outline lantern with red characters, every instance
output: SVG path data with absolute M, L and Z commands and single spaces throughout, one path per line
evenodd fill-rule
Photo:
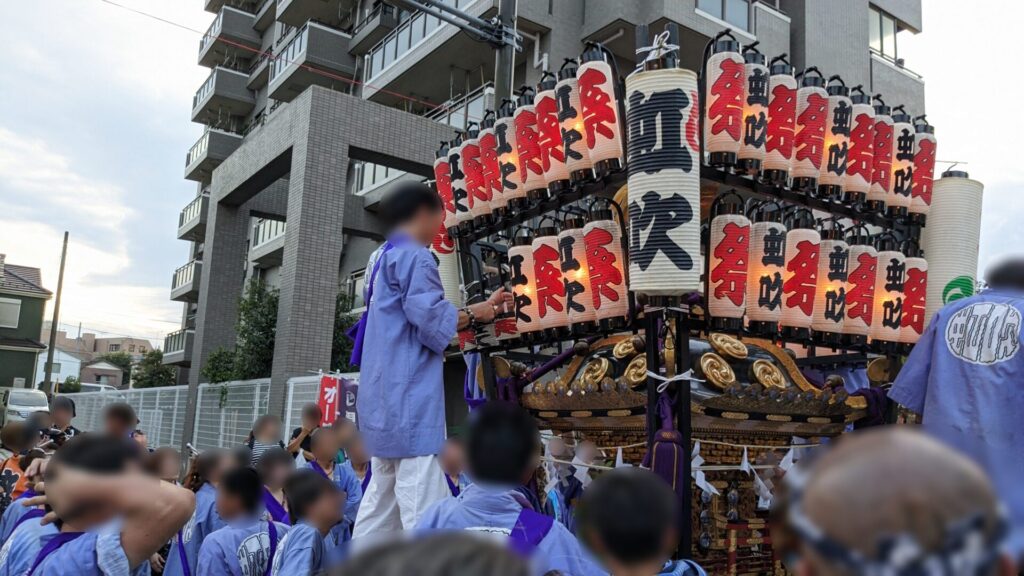
M 708 263 L 708 284 L 706 292 L 712 329 L 738 332 L 742 329 L 746 303 L 746 287 L 748 271 L 751 230 L 751 222 L 743 213 L 744 204 L 742 198 L 733 191 L 718 195 L 711 207 L 710 238 L 707 257 Z
M 828 102 L 824 143 L 823 145 L 820 176 L 818 182 L 818 193 L 820 198 L 843 201 L 843 180 L 847 168 L 849 149 L 849 140 L 852 118 L 852 102 L 849 96 L 849 90 L 839 75 L 830 76 L 827 86 Z
M 868 229 L 865 225 L 861 224 L 850 228 L 846 240 L 849 246 L 848 271 L 846 286 L 846 314 L 842 329 L 844 345 L 855 347 L 865 345 L 873 318 L 874 294 L 877 272 L 878 256 Z
M 867 209 L 874 213 L 882 213 L 887 203 L 892 183 L 893 125 L 890 107 L 885 104 L 880 95 L 876 94 L 873 98 L 876 103 L 874 107 L 874 137 L 871 184 L 867 196 Z
M 874 156 L 875 115 L 870 96 L 859 85 L 851 88 L 852 116 L 849 139 L 849 152 L 847 157 L 846 172 L 843 181 L 846 203 L 857 204 L 867 199 L 871 186 Z
M 553 218 L 544 217 L 537 229 L 537 235 L 532 244 L 532 255 L 534 270 L 533 278 L 536 292 L 537 315 L 540 326 L 548 337 L 559 337 L 567 335 L 566 329 L 569 323 L 566 302 L 566 288 L 561 267 L 558 238 L 558 227 Z M 545 220 L 550 222 L 545 224 Z
M 622 228 L 620 224 L 613 219 L 613 214 L 609 207 L 601 208 L 593 207 L 590 213 L 590 220 L 583 229 L 592 304 L 595 315 L 603 330 L 617 329 L 625 326 L 625 319 L 629 313 L 629 305 L 628 284 Z
M 495 129 L 496 118 L 494 110 L 487 110 L 482 118 L 481 125 L 482 129 L 479 135 L 480 162 L 482 172 L 483 186 L 489 198 L 489 211 L 495 220 L 504 215 L 503 211 L 499 212 L 502 202 L 501 196 L 503 192 L 501 166 L 497 150 L 498 146 Z
M 514 113 L 513 120 L 515 128 L 515 139 L 518 156 L 518 163 L 519 185 L 524 188 L 527 197 L 532 203 L 548 198 L 547 186 L 543 168 L 542 150 L 540 144 L 535 105 L 535 90 L 528 86 L 522 86 L 517 102 L 517 107 Z
M 566 160 L 561 129 L 556 91 L 557 79 L 553 73 L 545 71 L 538 85 L 538 91 L 535 101 L 535 107 L 537 122 L 537 130 L 541 155 L 542 168 L 549 192 L 553 195 L 561 194 L 571 187 L 569 171 Z
M 704 72 L 705 91 L 704 150 L 709 153 L 709 163 L 714 166 L 730 166 L 736 164 L 742 139 L 743 127 L 745 68 L 743 56 L 740 52 L 740 44 L 730 32 L 724 32 L 714 43 L 713 52 L 706 62 Z
M 441 199 L 445 213 L 444 228 L 454 233 L 457 228 L 457 219 L 455 203 L 453 195 L 450 166 L 448 159 L 449 155 L 449 148 L 447 142 L 442 141 L 440 147 L 437 151 L 433 167 L 434 171 L 435 186 Z
M 584 140 L 588 155 L 593 164 L 596 176 L 601 177 L 622 169 L 624 150 L 621 122 L 617 66 L 613 56 L 598 43 L 588 43 L 577 73 L 580 98 L 580 105 L 584 128 Z
M 900 327 L 899 342 L 905 344 L 916 344 L 922 335 L 926 325 L 926 302 L 928 279 L 928 263 L 918 242 L 911 240 L 905 243 L 904 251 L 907 256 L 903 293 L 903 314 Z
M 467 126 L 466 139 L 462 146 L 462 161 L 468 208 L 472 219 L 470 224 L 476 226 L 485 226 L 491 223 L 491 198 L 490 189 L 485 180 L 479 137 L 479 131 L 477 122 L 469 122 Z
M 753 210 L 752 219 L 746 294 L 746 314 L 748 321 L 748 330 L 752 333 L 772 338 L 777 332 L 782 311 L 785 270 L 785 246 L 787 230 L 783 220 L 782 206 L 777 201 L 759 203 Z
M 934 132 L 934 127 L 928 123 L 925 115 L 916 117 L 914 125 L 916 134 L 915 147 L 913 181 L 911 191 L 911 203 L 909 209 L 912 221 L 917 224 L 924 225 L 931 205 L 937 143 Z
M 797 82 L 793 75 L 793 68 L 783 54 L 773 59 L 770 64 L 770 73 L 768 113 L 768 126 L 765 141 L 765 156 L 762 167 L 762 177 L 765 182 L 778 186 L 783 186 L 787 184 L 792 164 L 794 145 L 797 103 Z
M 802 72 L 797 97 L 796 131 L 794 139 L 794 156 L 792 172 L 792 188 L 806 193 L 816 192 L 824 154 L 825 136 L 828 113 L 828 94 L 825 88 L 826 80 L 817 67 L 809 67 Z
M 816 221 L 812 212 L 804 208 L 798 208 L 789 215 L 787 223 L 789 230 L 786 235 L 785 258 L 785 268 L 783 286 L 783 305 L 780 323 L 783 336 L 792 339 L 805 340 L 809 339 L 818 284 L 819 259 L 821 243 L 821 237 L 816 227 Z
M 754 175 L 760 172 L 765 155 L 765 146 L 768 124 L 769 84 L 770 77 L 768 68 L 765 64 L 765 56 L 756 49 L 758 41 L 744 48 L 744 85 L 742 137 L 738 157 L 738 170 Z

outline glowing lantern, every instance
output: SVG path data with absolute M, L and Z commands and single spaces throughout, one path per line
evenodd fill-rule
M 588 156 L 593 163 L 596 176 L 601 177 L 621 169 L 624 155 L 619 112 L 619 99 L 616 88 L 618 76 L 613 67 L 614 61 L 609 63 L 603 50 L 597 44 L 590 44 L 582 57 L 582 63 L 577 73 L 579 86 L 581 113 L 583 118 L 585 136 L 584 140 Z
M 518 163 L 519 183 L 525 190 L 527 197 L 532 201 L 547 199 L 547 189 L 543 168 L 542 153 L 534 103 L 534 89 L 524 86 L 521 90 L 517 106 L 513 118 L 515 129 L 515 140 L 518 153 Z
M 566 305 L 569 325 L 576 331 L 585 331 L 593 326 L 597 318 L 593 303 L 592 290 L 590 281 L 584 230 L 585 219 L 577 214 L 572 214 L 563 220 L 563 230 L 557 235 L 560 256 L 561 270 L 565 287 Z
M 462 161 L 469 212 L 472 218 L 472 225 L 488 225 L 491 220 L 491 196 L 489 187 L 485 181 L 479 141 L 479 133 L 476 122 L 470 122 L 467 128 L 467 138 L 462 147 Z
M 808 192 L 816 191 L 824 152 L 826 121 L 828 114 L 828 94 L 825 88 L 825 79 L 817 68 L 813 67 L 804 70 L 797 95 L 796 132 L 794 138 L 794 159 L 791 174 L 793 178 L 793 189 Z
M 739 161 L 738 166 L 740 170 L 750 174 L 758 174 L 765 156 L 765 144 L 768 126 L 769 84 L 769 71 L 765 63 L 765 56 L 756 50 L 756 42 L 744 48 L 744 63 L 743 127 L 741 144 L 738 156 Z
M 865 226 L 858 226 L 847 239 L 849 243 L 848 274 L 846 284 L 846 314 L 842 330 L 846 345 L 859 346 L 865 344 L 870 331 L 874 302 L 874 294 L 877 272 L 877 252 L 870 242 L 870 236 Z
M 785 274 L 785 247 L 787 231 L 786 227 L 782 222 L 782 212 L 778 203 L 770 202 L 759 206 L 754 214 L 754 221 L 751 227 L 748 272 L 746 284 L 746 315 L 748 319 L 748 329 L 753 333 L 765 335 L 774 335 L 781 319 L 782 308 L 783 286 Z M 767 209 L 774 206 L 773 210 Z
M 607 329 L 622 326 L 621 319 L 628 315 L 629 308 L 624 255 L 620 225 L 612 219 L 612 212 L 607 209 L 598 209 L 591 212 L 591 221 L 585 225 L 583 229 L 592 304 L 596 319 L 602 322 L 602 327 Z
M 870 96 L 864 93 L 861 86 L 857 86 L 852 89 L 851 100 L 853 107 L 849 141 L 849 151 L 843 185 L 848 203 L 856 204 L 867 199 L 871 186 L 874 159 L 875 115 Z
M 503 188 L 501 170 L 501 166 L 497 150 L 498 145 L 495 130 L 495 112 L 489 109 L 484 115 L 481 124 L 482 128 L 479 137 L 480 161 L 484 188 L 490 200 L 489 209 L 495 219 L 502 215 L 498 211 L 502 204 L 502 196 Z
M 522 335 L 527 334 L 541 330 L 541 325 L 537 310 L 537 298 L 532 245 L 533 239 L 532 235 L 526 230 L 526 234 L 515 236 L 512 247 L 508 249 L 508 258 L 510 270 L 512 291 L 514 297 L 516 325 L 518 333 Z
M 643 68 L 632 73 L 626 80 L 627 151 L 629 216 L 629 283 L 632 291 L 654 296 L 680 295 L 701 289 L 701 268 L 698 263 L 700 252 L 700 146 L 698 140 L 699 115 L 697 77 L 692 71 L 667 66 L 667 58 L 648 58 Z
M 839 201 L 843 199 L 843 182 L 848 160 L 849 144 L 853 105 L 849 95 L 849 90 L 838 75 L 831 77 L 827 86 L 828 100 L 825 135 L 822 154 L 821 169 L 818 185 L 819 197 Z
M 463 139 L 464 133 L 457 133 L 456 138 L 450 144 L 448 159 L 453 197 L 456 210 L 456 222 L 459 228 L 463 230 L 468 229 L 472 222 L 472 215 L 469 210 L 465 174 L 462 159 Z
M 799 209 L 788 223 L 789 230 L 786 235 L 784 284 L 783 285 L 783 306 L 780 323 L 787 337 L 805 339 L 809 337 L 812 323 L 818 281 L 819 257 L 821 241 L 820 233 L 814 228 L 815 221 L 812 213 L 805 209 Z
M 977 278 L 983 186 L 981 182 L 969 178 L 967 173 L 962 171 L 947 171 L 934 183 L 932 203 L 928 218 L 928 223 L 923 232 L 922 243 L 929 262 L 929 278 L 927 292 L 927 319 L 948 302 L 973 295 Z
M 536 288 L 537 315 L 540 327 L 546 331 L 554 331 L 568 326 L 569 321 L 566 306 L 566 288 L 562 274 L 557 231 L 556 226 L 543 226 L 538 229 L 538 236 L 532 242 L 532 256 L 534 268 L 533 280 Z
M 797 100 L 797 82 L 793 75 L 793 69 L 783 55 L 773 59 L 771 63 L 771 74 L 769 88 L 770 94 L 768 108 L 768 126 L 765 143 L 765 156 L 762 173 L 764 180 L 771 184 L 784 186 L 787 182 L 792 165 L 795 131 Z
M 906 344 L 914 344 L 919 340 L 926 325 L 926 302 L 928 279 L 928 262 L 923 258 L 921 249 L 915 242 L 911 242 L 907 252 L 904 286 L 903 314 L 900 327 L 899 342 Z
M 572 59 L 566 59 L 558 73 L 558 80 L 555 90 L 558 107 L 558 117 L 561 129 L 563 151 L 572 182 L 583 182 L 593 179 L 593 165 L 584 138 L 585 130 L 577 76 L 577 62 Z
M 832 219 L 831 226 L 822 230 L 817 279 L 817 288 L 814 302 L 812 328 L 822 341 L 831 344 L 838 344 L 843 329 L 846 313 L 846 283 L 848 274 L 849 254 L 849 246 L 843 239 L 843 229 Z
M 892 233 L 882 233 L 875 242 L 878 253 L 878 260 L 870 336 L 877 349 L 884 349 L 887 343 L 899 342 L 904 310 L 904 289 L 906 266 L 906 257 L 898 248 L 898 243 Z
M 928 123 L 926 118 L 923 114 L 917 118 L 914 126 L 916 131 L 913 181 L 911 191 L 911 203 L 909 209 L 911 216 L 916 223 L 923 224 L 930 208 L 931 203 L 937 143 L 934 133 L 934 127 Z
M 709 163 L 714 166 L 724 166 L 736 164 L 742 138 L 743 126 L 745 70 L 744 59 L 740 52 L 740 44 L 730 35 L 730 39 L 722 38 L 715 43 L 712 54 L 705 64 L 705 93 L 706 110 L 704 124 L 704 150 L 709 153 Z
M 892 183 L 893 127 L 893 121 L 891 117 L 891 109 L 883 102 L 879 96 L 875 94 L 874 99 L 879 103 L 874 106 L 874 129 L 873 164 L 871 184 L 867 197 L 867 206 L 870 211 L 877 213 L 882 212 L 888 199 Z
M 430 249 L 437 259 L 438 263 L 438 269 L 446 299 L 457 307 L 461 307 L 463 303 L 463 294 L 461 288 L 459 264 L 455 243 L 449 235 L 446 229 L 442 225 L 432 243 Z
M 549 192 L 554 196 L 571 188 L 569 170 L 566 161 L 555 89 L 557 81 L 552 73 L 545 71 L 539 84 L 535 105 L 537 121 L 537 129 L 541 154 L 542 167 Z
M 521 184 L 519 174 L 518 150 L 516 140 L 516 132 L 513 116 L 515 105 L 511 100 L 505 100 L 501 108 L 494 127 L 497 154 L 499 163 L 502 187 L 502 194 L 492 196 L 493 211 L 500 216 L 504 216 L 505 212 L 509 210 L 521 210 L 527 207 L 526 189 Z
M 727 193 L 717 197 L 711 208 L 710 239 L 708 255 L 709 266 L 707 295 L 708 307 L 714 329 L 737 330 L 741 328 L 746 305 L 746 288 L 751 230 L 751 221 L 742 214 L 743 200 L 734 193 Z M 725 201 L 730 195 L 736 201 Z
M 445 211 L 444 227 L 450 230 L 456 228 L 457 222 L 456 209 L 453 194 L 451 178 L 450 165 L 448 162 L 449 150 L 447 142 L 442 142 L 440 147 L 437 152 L 433 167 L 434 168 L 435 184 L 438 193 L 441 198 Z
M 893 107 L 893 144 L 892 167 L 892 182 L 886 198 L 889 216 L 906 216 L 911 202 L 910 196 L 913 182 L 915 142 L 915 134 L 910 115 L 903 110 L 903 106 Z

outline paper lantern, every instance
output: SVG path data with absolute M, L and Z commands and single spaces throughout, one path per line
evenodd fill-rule
M 867 197 L 868 207 L 873 212 L 880 213 L 884 208 L 891 190 L 892 182 L 893 130 L 893 121 L 891 117 L 891 109 L 887 106 L 876 95 L 875 99 L 880 102 L 874 106 L 874 129 L 873 164 L 871 184 Z
M 741 144 L 743 129 L 743 104 L 745 77 L 744 57 L 740 54 L 740 44 L 733 39 L 722 38 L 715 43 L 712 54 L 705 65 L 705 96 L 706 108 L 704 126 L 704 151 L 708 152 L 710 164 L 716 166 L 735 165 Z
M 448 142 L 442 142 L 440 147 L 436 153 L 436 158 L 433 165 L 435 181 L 435 186 L 444 206 L 445 212 L 444 227 L 451 230 L 457 226 L 456 210 L 452 187 L 450 165 L 448 161 L 449 151 Z
M 805 211 L 806 219 L 793 221 L 786 235 L 784 280 L 783 287 L 783 306 L 780 324 L 787 335 L 797 338 L 805 338 L 809 336 L 809 330 L 812 324 L 818 280 L 819 259 L 821 240 L 820 234 L 814 227 L 814 219 L 810 212 Z
M 541 81 L 538 85 L 538 91 L 535 103 L 536 116 L 542 167 L 548 190 L 553 195 L 561 193 L 570 188 L 570 175 L 566 161 L 555 89 L 557 81 L 553 74 L 545 71 Z
M 496 146 L 501 175 L 502 191 L 501 195 L 492 195 L 493 210 L 500 214 L 508 210 L 518 210 L 525 209 L 527 205 L 526 190 L 520 181 L 519 172 L 519 159 L 516 138 L 516 131 L 513 117 L 515 106 L 512 101 L 507 100 L 503 103 L 494 127 Z
M 446 229 L 442 226 L 431 244 L 430 249 L 437 259 L 438 263 L 438 269 L 446 299 L 457 307 L 462 307 L 464 302 L 461 286 L 459 263 L 455 242 L 451 238 Z
M 462 161 L 467 198 L 467 206 L 474 225 L 485 226 L 491 222 L 491 199 L 490 190 L 485 181 L 479 141 L 479 133 L 475 122 L 471 122 L 467 130 L 467 138 L 462 147 Z
M 937 143 L 934 133 L 934 127 L 927 123 L 926 117 L 922 114 L 914 124 L 916 135 L 915 144 L 913 181 L 911 191 L 911 200 L 909 211 L 916 222 L 923 224 L 928 213 L 931 205 Z
M 590 280 L 584 229 L 585 220 L 581 216 L 572 214 L 563 221 L 563 230 L 557 235 L 561 267 L 565 289 L 565 301 L 569 324 L 575 329 L 583 330 L 592 326 L 597 319 L 593 303 L 592 289 Z
M 627 151 L 629 216 L 629 279 L 631 291 L 654 296 L 673 296 L 701 289 L 700 244 L 700 147 L 698 141 L 699 109 L 697 105 L 697 77 L 692 71 L 676 68 L 635 70 L 626 80 Z
M 911 117 L 900 106 L 893 109 L 893 144 L 892 167 L 892 181 L 886 199 L 888 213 L 892 216 L 906 216 L 910 204 L 910 197 L 913 180 L 914 165 L 915 137 L 914 127 L 911 123 Z
M 595 210 L 592 214 L 592 219 L 583 229 L 593 310 L 597 320 L 607 321 L 627 317 L 629 309 L 624 257 L 620 225 L 612 219 L 612 213 L 607 210 Z
M 577 65 L 575 60 L 567 59 L 558 73 L 558 81 L 555 89 L 558 106 L 558 117 L 561 129 L 563 150 L 572 183 L 593 180 L 593 165 L 584 138 L 585 130 L 577 76 Z
M 762 168 L 763 177 L 766 182 L 782 186 L 786 185 L 792 165 L 796 122 L 797 98 L 797 82 L 793 75 L 793 68 L 782 56 L 772 60 L 769 89 L 770 93 L 768 108 L 768 127 L 765 142 L 765 157 Z
M 516 236 L 513 241 L 513 246 L 508 249 L 508 257 L 512 290 L 514 299 L 516 324 L 518 333 L 522 335 L 532 333 L 541 330 L 541 325 L 537 310 L 537 304 L 536 283 L 534 277 L 534 267 L 532 243 L 533 239 L 532 235 L 528 235 Z
M 832 76 L 827 87 L 828 105 L 826 116 L 826 125 L 818 187 L 819 196 L 838 201 L 843 200 L 843 183 L 848 161 L 849 143 L 853 108 L 848 89 L 839 76 Z
M 843 330 L 846 313 L 846 284 L 848 275 L 849 253 L 849 245 L 842 239 L 843 229 L 833 222 L 831 227 L 822 231 L 820 244 L 816 294 L 814 300 L 812 328 L 819 338 L 828 343 L 838 343 L 838 339 Z
M 611 64 L 606 59 L 605 53 L 597 46 L 593 45 L 584 52 L 577 76 L 579 84 L 580 103 L 584 126 L 584 140 L 588 156 L 593 163 L 596 176 L 602 177 L 612 172 L 621 170 L 624 155 L 619 110 L 619 99 L 616 89 L 618 78 Z
M 926 302 L 928 278 L 928 263 L 920 254 L 920 250 L 914 248 L 906 259 L 906 265 L 903 295 L 903 313 L 900 330 L 899 341 L 906 344 L 916 344 L 923 333 L 926 323 Z
M 875 115 L 870 97 L 859 86 L 852 89 L 854 92 L 851 97 L 853 109 L 849 140 L 849 153 L 847 159 L 846 171 L 843 182 L 847 202 L 853 204 L 866 200 L 870 191 L 874 163 Z
M 497 150 L 498 146 L 495 129 L 495 112 L 489 109 L 485 114 L 481 124 L 482 128 L 479 137 L 480 161 L 484 188 L 490 200 L 489 210 L 495 219 L 502 217 L 504 213 L 499 211 L 503 206 L 501 195 L 503 191 L 501 165 Z
M 751 226 L 748 271 L 746 285 L 746 314 L 750 331 L 756 333 L 770 335 L 775 333 L 782 314 L 782 304 L 785 273 L 785 251 L 787 228 L 779 219 L 781 210 L 768 211 L 761 209 L 755 214 L 755 221 Z
M 533 240 L 532 251 L 534 270 L 533 280 L 536 287 L 537 316 L 541 328 L 547 331 L 567 327 L 569 322 L 566 306 L 566 289 L 561 268 L 557 230 L 553 227 L 543 227 L 538 230 L 538 237 Z
M 906 256 L 897 248 L 898 244 L 891 234 L 882 234 L 876 244 L 878 251 L 878 259 L 870 336 L 873 342 L 881 344 L 899 342 L 904 308 L 904 288 L 906 264 Z
M 825 88 L 825 80 L 816 68 L 809 68 L 804 71 L 800 82 L 801 86 L 797 93 L 797 110 L 793 165 L 791 173 L 793 180 L 793 189 L 809 192 L 815 191 L 820 174 L 824 150 L 826 123 L 828 112 L 828 94 Z
M 848 263 L 847 267 L 848 273 L 846 284 L 846 313 L 842 331 L 849 345 L 860 345 L 865 343 L 872 323 L 874 300 L 874 291 L 876 282 L 878 258 L 877 251 L 869 242 L 869 238 L 866 233 L 854 236 L 850 241 Z
M 518 163 L 519 183 L 525 190 L 527 197 L 532 201 L 541 200 L 547 198 L 547 191 L 542 158 L 534 101 L 534 90 L 529 87 L 524 87 L 521 91 L 513 118 L 515 129 L 515 140 L 518 153 Z
M 934 183 L 932 203 L 928 217 L 928 225 L 923 229 L 922 244 L 929 263 L 929 276 L 926 307 L 927 319 L 931 318 L 936 310 L 951 301 L 974 294 L 977 276 L 983 186 L 980 182 L 970 179 L 965 171 L 947 171 Z
M 469 210 L 465 174 L 462 159 L 463 139 L 464 135 L 460 132 L 450 145 L 448 160 L 451 178 L 451 184 L 456 213 L 456 223 L 460 229 L 468 229 L 472 222 L 472 215 Z
M 741 200 L 738 206 L 740 212 L 724 213 L 713 216 L 710 225 L 710 241 L 708 254 L 709 266 L 707 297 L 708 310 L 716 329 L 734 330 L 742 327 L 742 320 L 746 307 L 746 287 L 749 259 L 751 228 L 751 221 L 741 213 L 743 205 Z M 736 206 L 731 204 L 722 204 L 718 206 Z
M 744 69 L 743 124 L 741 145 L 738 156 L 739 169 L 749 174 L 756 174 L 760 171 L 765 155 L 765 145 L 768 125 L 769 83 L 770 76 L 768 68 L 765 64 L 765 57 L 752 46 L 748 46 L 744 53 Z

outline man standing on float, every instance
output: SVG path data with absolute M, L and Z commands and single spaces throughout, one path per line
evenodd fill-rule
M 499 289 L 486 301 L 458 309 L 445 298 L 435 258 L 427 248 L 443 224 L 444 212 L 439 196 L 423 183 L 403 182 L 396 185 L 381 203 L 381 214 L 391 230 L 370 271 L 366 311 L 356 328 L 352 362 L 360 365 L 360 387 L 357 406 L 361 433 L 371 458 L 371 478 L 356 518 L 354 537 L 413 528 L 425 509 L 450 493 L 437 457 L 446 437 L 443 373 L 444 352 L 458 330 L 492 321 L 500 308 L 511 302 L 511 295 Z

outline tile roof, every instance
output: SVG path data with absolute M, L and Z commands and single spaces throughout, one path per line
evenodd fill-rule
M 0 280 L 0 292 L 11 291 L 26 293 L 31 293 L 46 297 L 52 296 L 52 292 L 46 289 L 41 286 L 41 274 L 39 269 L 35 268 L 5 263 L 4 268 L 4 273 Z

